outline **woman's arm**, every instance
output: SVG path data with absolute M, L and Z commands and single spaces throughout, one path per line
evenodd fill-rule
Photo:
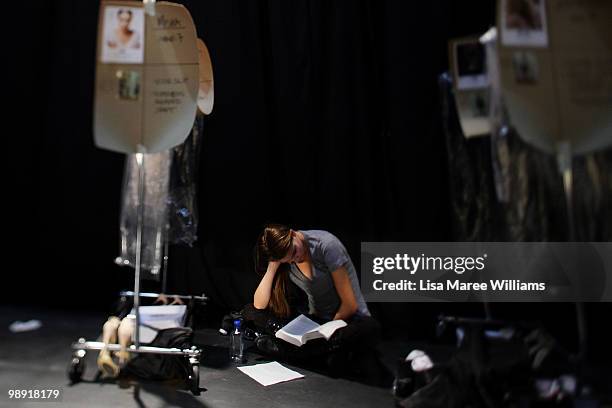
M 272 261 L 268 263 L 268 268 L 254 294 L 253 306 L 257 309 L 265 309 L 268 305 L 270 299 L 274 277 L 280 265 L 280 262 Z
M 348 272 L 344 266 L 343 266 L 332 272 L 332 276 L 336 290 L 340 298 L 341 302 L 340 306 L 335 315 L 333 320 L 344 320 L 348 319 L 354 315 L 358 308 L 358 306 L 348 273 Z

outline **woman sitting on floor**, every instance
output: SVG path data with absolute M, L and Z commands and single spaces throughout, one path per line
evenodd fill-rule
M 369 383 L 381 383 L 380 366 L 375 349 L 380 337 L 380 326 L 371 316 L 360 290 L 355 268 L 343 244 L 330 232 L 319 230 L 297 231 L 282 225 L 267 225 L 258 239 L 255 251 L 256 264 L 261 271 L 266 270 L 255 292 L 252 305 L 247 306 L 243 312 L 245 320 L 252 323 L 260 333 L 267 333 L 257 339 L 256 344 L 261 351 L 280 359 L 312 362 L 313 357 L 324 357 L 318 361 L 324 360 L 334 374 L 356 374 Z M 344 320 L 348 325 L 338 330 L 326 341 L 321 339 L 308 342 L 299 348 L 274 337 L 274 332 L 300 313 L 300 307 L 290 307 L 290 289 L 294 284 L 307 296 L 307 315 L 320 323 L 331 320 Z

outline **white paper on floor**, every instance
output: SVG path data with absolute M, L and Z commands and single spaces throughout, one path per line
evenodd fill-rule
M 41 321 L 37 320 L 30 320 L 28 321 L 15 321 L 9 325 L 9 330 L 14 333 L 29 331 L 35 330 L 41 327 L 42 325 Z
M 276 362 L 272 362 L 268 363 L 259 364 L 248 366 L 236 367 L 241 371 L 261 384 L 267 386 L 296 379 L 303 378 L 304 375 L 289 369 Z

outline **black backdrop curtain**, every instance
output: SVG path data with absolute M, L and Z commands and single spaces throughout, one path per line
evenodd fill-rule
M 200 240 L 194 248 L 171 248 L 170 271 L 173 289 L 189 293 L 207 293 L 212 299 L 212 315 L 234 309 L 249 301 L 257 281 L 251 265 L 252 248 L 260 228 L 268 221 L 287 223 L 296 228 L 329 229 L 343 240 L 357 263 L 360 241 L 442 241 L 451 239 L 445 145 L 441 132 L 437 76 L 447 68 L 447 39 L 484 32 L 494 21 L 494 2 L 488 0 L 464 2 L 286 0 L 232 1 L 181 1 L 192 13 L 199 36 L 207 43 L 213 63 L 215 79 L 215 107 L 212 115 L 206 119 L 199 177 Z M 9 85 L 15 88 L 14 108 L 19 137 L 9 177 L 15 184 L 7 198 L 11 200 L 9 220 L 17 222 L 13 242 L 18 244 L 9 254 L 19 261 L 8 298 L 10 302 L 107 309 L 119 289 L 131 287 L 130 271 L 112 264 L 118 253 L 118 218 L 123 156 L 94 148 L 92 134 L 92 105 L 98 1 L 75 0 L 26 2 L 10 15 L 18 17 L 12 35 L 23 40 L 10 42 L 6 55 L 16 61 Z M 388 329 L 409 333 L 414 337 L 428 337 L 433 331 L 435 314 L 444 310 L 440 305 L 377 304 L 371 307 Z M 446 312 L 481 312 L 478 305 L 454 305 Z
M 198 257 L 208 268 L 206 291 L 214 291 L 220 304 L 234 308 L 245 299 L 256 279 L 247 266 L 256 235 L 266 221 L 284 222 L 299 228 L 325 228 L 340 236 L 357 259 L 360 240 L 448 240 L 448 214 L 444 142 L 439 136 L 436 75 L 446 68 L 446 43 L 448 36 L 483 31 L 492 22 L 493 8 L 484 0 L 457 16 L 454 2 L 320 1 L 184 1 L 195 21 L 199 36 L 207 42 L 213 62 L 215 75 L 215 109 L 206 121 L 200 180 L 200 253 L 181 249 L 181 258 Z M 123 156 L 94 148 L 92 140 L 92 102 L 98 1 L 29 1 L 17 15 L 29 24 L 18 32 L 32 43 L 32 47 L 16 47 L 19 109 L 26 121 L 19 147 L 30 152 L 20 167 L 19 183 L 26 193 L 20 205 L 29 206 L 28 215 L 36 214 L 21 229 L 28 242 L 37 241 L 35 262 L 61 271 L 36 277 L 76 290 L 84 277 L 100 282 L 96 293 L 78 295 L 93 305 L 125 270 L 115 270 L 112 261 L 117 252 L 117 220 Z

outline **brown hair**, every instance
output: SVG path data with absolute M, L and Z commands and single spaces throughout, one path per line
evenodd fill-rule
M 258 239 L 255 248 L 255 264 L 257 271 L 261 274 L 265 273 L 269 261 L 277 261 L 285 257 L 291 248 L 292 244 L 292 238 L 291 229 L 286 226 L 279 224 L 267 224 Z M 288 274 L 288 265 L 281 264 L 274 278 L 272 286 L 272 291 L 269 303 L 270 310 L 276 315 L 280 317 L 288 317 L 290 313 L 289 305 L 287 301 L 286 294 Z

